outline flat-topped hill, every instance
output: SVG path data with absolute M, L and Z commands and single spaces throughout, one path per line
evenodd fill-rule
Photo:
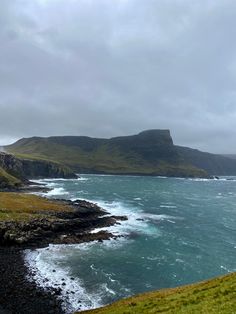
M 86 137 L 84 136 L 64 136 L 43 138 L 39 137 L 25 138 L 18 141 L 12 145 L 4 147 L 7 151 L 25 158 L 34 158 L 55 161 L 70 167 L 75 171 L 80 172 L 89 173 L 126 174 L 159 175 L 187 177 L 207 177 L 207 173 L 203 170 L 198 168 L 183 160 L 173 143 L 169 130 L 147 130 L 135 135 L 127 136 L 115 137 L 108 139 Z

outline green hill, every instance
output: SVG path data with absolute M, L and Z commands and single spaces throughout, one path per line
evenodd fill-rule
M 185 147 L 176 146 L 177 151 L 179 155 L 186 163 L 190 163 L 196 167 L 201 168 L 208 172 L 209 174 L 214 175 L 236 175 L 236 160 L 235 155 L 221 155 L 213 154 L 205 152 L 202 152 L 196 149 L 193 149 Z
M 231 314 L 236 313 L 236 272 L 228 275 L 198 283 L 186 286 L 179 287 L 172 289 L 165 289 L 153 292 L 142 294 L 119 301 L 105 307 L 93 310 L 80 312 L 78 313 L 95 314 L 151 314 L 155 313 L 178 314 Z
M 37 137 L 22 139 L 11 145 L 4 148 L 9 152 L 15 154 L 22 158 L 33 158 L 45 160 L 55 161 L 70 167 L 75 171 L 85 173 L 129 174 L 156 175 L 190 177 L 208 177 L 207 173 L 203 170 L 196 167 L 187 162 L 182 159 L 173 143 L 169 130 L 148 130 L 132 136 L 117 137 L 109 139 L 103 139 L 80 136 L 67 136 L 43 138 Z

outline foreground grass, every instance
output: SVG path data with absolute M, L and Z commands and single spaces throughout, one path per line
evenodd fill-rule
M 186 286 L 184 286 L 172 289 L 164 289 L 159 291 L 142 294 L 119 301 L 103 308 L 81 312 L 79 313 L 94 314 L 142 314 L 165 313 L 178 314 L 182 313 L 191 314 L 199 314 L 197 313 L 208 314 L 216 313 L 223 314 L 231 314 L 236 313 L 236 272 L 228 275 L 202 282 Z
M 18 220 L 16 221 L 28 220 L 36 218 L 41 218 L 48 215 L 48 213 L 59 211 L 68 211 L 72 210 L 72 207 L 58 202 L 41 197 L 33 195 L 28 194 L 20 193 L 0 192 L 0 221 L 9 221 Z

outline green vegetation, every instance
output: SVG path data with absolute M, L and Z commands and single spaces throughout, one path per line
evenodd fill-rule
M 207 177 L 207 173 L 203 170 L 191 165 L 192 164 L 183 161 L 178 154 L 173 143 L 168 130 L 149 130 L 136 135 L 109 139 L 100 139 L 85 137 L 57 137 L 41 138 L 35 137 L 27 139 L 23 139 L 10 146 L 6 147 L 7 151 L 21 158 L 32 158 L 40 160 L 58 162 L 72 168 L 74 171 L 88 173 L 130 174 L 155 175 L 191 177 Z
M 53 177 L 70 178 L 75 178 L 77 177 L 71 169 L 58 163 L 43 160 L 19 158 L 11 154 L 0 152 L 0 189 L 13 189 L 18 187 L 22 184 L 29 184 L 28 178 L 40 178 L 42 177 L 47 178 Z
M 21 181 L 8 173 L 3 169 L 0 166 L 0 189 L 13 189 L 19 187 L 21 185 Z
M 24 221 L 33 219 L 46 217 L 49 213 L 51 218 L 52 212 L 65 211 L 69 211 L 73 210 L 73 207 L 62 203 L 34 195 L 21 193 L 4 192 L 0 192 L 0 221 Z
M 226 156 L 202 152 L 198 150 L 185 147 L 176 146 L 179 155 L 185 163 L 189 163 L 193 165 L 198 168 L 201 168 L 208 172 L 209 174 L 214 175 L 226 175 L 224 176 L 231 175 L 236 175 L 236 159 L 231 155 Z
M 165 289 L 154 292 L 146 293 L 142 294 L 119 301 L 105 307 L 93 310 L 81 312 L 79 313 L 96 314 L 150 314 L 157 313 L 180 314 L 231 314 L 236 313 L 236 272 L 228 275 L 198 283 L 186 286 L 184 286 L 172 289 Z

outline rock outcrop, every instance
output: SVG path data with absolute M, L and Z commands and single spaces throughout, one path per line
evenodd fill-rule
M 72 211 L 48 212 L 46 217 L 42 218 L 33 219 L 29 221 L 0 221 L 0 246 L 25 246 L 46 245 L 49 243 L 68 244 L 94 240 L 105 240 L 115 236 L 105 231 L 102 231 L 95 233 L 88 232 L 96 228 L 108 227 L 115 224 L 120 220 L 127 220 L 127 217 L 123 216 L 111 216 L 101 208 L 95 204 L 83 200 L 71 201 L 56 200 L 54 201 L 65 205 L 69 205 L 75 209 Z
M 4 190 L 8 189 L 13 190 L 19 188 L 22 184 L 23 182 L 15 177 L 6 172 L 3 168 L 0 167 L 0 190 Z
M 27 183 L 28 179 L 35 178 L 75 178 L 77 177 L 71 169 L 60 164 L 42 160 L 34 160 L 18 158 L 11 154 L 0 152 L 0 165 L 1 169 L 11 176 L 19 180 L 23 183 Z

